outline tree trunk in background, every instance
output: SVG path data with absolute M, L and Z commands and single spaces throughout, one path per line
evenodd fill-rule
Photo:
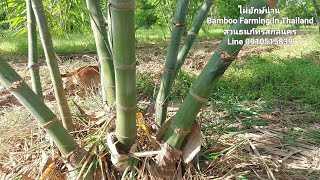
M 167 129 L 163 140 L 171 146 L 176 148 L 180 148 L 186 135 L 190 132 L 193 122 L 204 103 L 206 102 L 212 93 L 215 86 L 226 70 L 232 62 L 236 57 L 243 46 L 244 45 L 228 45 L 228 39 L 244 40 L 249 36 L 245 35 L 227 35 L 220 43 L 217 48 L 210 60 L 205 67 L 197 79 L 193 84 L 190 89 L 189 93 L 171 122 L 171 126 Z M 260 8 L 267 6 L 274 8 L 279 0 L 251 0 L 249 7 Z M 249 30 L 258 26 L 254 24 L 242 24 L 238 23 L 232 26 L 232 30 Z M 264 18 L 267 14 L 243 14 L 242 17 L 249 19 Z
M 155 106 L 156 113 L 155 116 L 157 124 L 160 125 L 165 121 L 166 117 L 169 98 L 170 90 L 174 80 L 174 75 L 177 63 L 177 57 L 182 34 L 185 26 L 186 20 L 187 11 L 188 11 L 189 0 L 179 0 L 177 6 L 173 25 L 174 25 L 173 29 L 171 33 L 170 43 L 168 47 L 168 51 L 166 56 L 166 60 L 163 73 L 162 79 Z
M 110 106 L 114 105 L 116 97 L 115 92 L 115 80 L 114 63 L 111 54 L 111 49 L 109 45 L 105 22 L 103 16 L 100 4 L 100 0 L 86 0 L 87 6 L 89 11 L 91 20 L 91 24 L 95 39 L 98 57 L 100 64 L 100 70 L 102 89 L 103 102 L 106 103 Z
M 111 18 L 111 23 L 112 45 L 115 68 L 116 90 L 117 117 L 116 122 L 116 135 L 121 144 L 120 148 L 127 151 L 135 141 L 136 137 L 136 114 L 137 108 L 136 85 L 136 70 L 135 47 L 135 25 L 134 16 L 135 0 L 110 0 L 109 2 Z
M 317 18 L 317 22 L 319 27 L 319 33 L 320 31 L 320 10 L 317 0 L 313 0 L 313 4 L 315 8 Z
M 49 30 L 47 20 L 41 0 L 32 0 L 32 3 L 34 12 L 37 22 L 39 29 L 41 39 L 47 64 L 50 71 L 50 74 L 53 85 L 54 91 L 61 117 L 63 125 L 67 130 L 71 131 L 73 130 L 75 126 L 72 121 L 72 118 L 63 87 L 60 72 L 59 70 L 57 58 L 54 51 L 52 40 Z
M 38 57 L 37 46 L 37 38 L 36 23 L 34 13 L 32 9 L 31 0 L 26 0 L 27 15 L 27 19 L 28 39 L 28 66 L 30 73 L 31 80 L 32 86 L 33 91 L 43 100 L 43 96 L 39 71 Z
M 173 79 L 175 79 L 176 76 L 180 70 L 196 38 L 199 32 L 204 20 L 205 20 L 212 5 L 212 0 L 204 0 L 204 1 L 197 15 L 187 36 L 181 49 L 178 54 L 177 59 L 177 66 L 175 70 L 175 74 Z

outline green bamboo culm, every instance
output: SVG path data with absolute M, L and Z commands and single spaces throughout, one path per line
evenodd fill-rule
M 55 115 L 44 103 L 12 68 L 6 61 L 0 59 L 0 83 L 12 93 L 19 101 L 32 115 L 38 123 L 40 127 L 41 127 L 47 132 L 63 155 L 68 155 L 79 147 L 75 140 L 71 136 L 68 132 L 62 125 Z
M 182 65 L 183 65 L 188 54 L 202 26 L 203 22 L 206 18 L 211 7 L 213 3 L 212 0 L 204 0 L 202 5 L 199 10 L 197 15 L 191 27 L 185 40 L 183 45 L 178 54 L 177 61 L 177 66 L 175 70 L 175 74 L 173 79 L 175 79 L 176 76 L 180 70 Z
M 197 79 L 192 85 L 188 94 L 172 121 L 170 127 L 166 131 L 163 140 L 171 146 L 176 148 L 180 148 L 186 135 L 190 132 L 193 123 L 197 115 L 204 103 L 206 103 L 209 97 L 212 93 L 215 86 L 226 70 L 232 62 L 236 57 L 243 46 L 244 45 L 228 45 L 228 40 L 234 39 L 239 40 L 244 40 L 249 36 L 245 35 L 234 35 L 230 34 L 225 36 L 218 46 L 211 58 Z M 279 0 L 251 0 L 248 6 L 258 9 L 268 6 L 274 8 Z M 257 24 L 242 24 L 238 23 L 232 26 L 232 30 L 250 30 L 257 27 Z M 267 14 L 242 14 L 241 16 L 246 19 L 253 19 L 264 18 Z
M 107 32 L 106 27 L 101 9 L 100 0 L 86 0 L 87 6 L 89 11 L 91 20 L 91 24 L 95 40 L 97 51 L 98 58 L 100 63 L 100 71 L 102 88 L 102 92 L 103 102 L 112 107 L 115 102 L 116 97 L 115 92 L 115 78 L 114 65 L 113 60 L 111 54 L 111 49 L 109 45 Z
M 72 118 L 69 107 L 67 103 L 67 99 L 66 99 L 62 83 L 62 81 L 58 65 L 58 61 L 56 55 L 54 51 L 52 40 L 49 30 L 47 20 L 41 0 L 32 0 L 32 5 L 33 9 L 36 19 L 39 30 L 40 35 L 43 48 L 46 59 L 47 64 L 49 69 L 51 78 L 53 85 L 54 91 L 61 117 L 63 125 L 66 129 L 70 131 L 74 130 L 75 126 L 73 122 L 72 123 Z
M 156 123 L 160 126 L 165 120 L 167 111 L 170 90 L 174 80 L 174 75 L 177 63 L 177 57 L 179 49 L 182 34 L 185 27 L 187 11 L 188 11 L 189 0 L 179 0 L 177 4 L 177 8 L 175 14 L 173 25 L 173 29 L 171 33 L 170 41 L 166 57 L 166 60 L 163 72 L 162 79 L 156 101 L 155 108 L 156 111 L 155 114 Z
M 42 90 L 40 77 L 39 72 L 38 56 L 37 47 L 37 38 L 36 23 L 34 13 L 32 9 L 31 0 L 26 0 L 27 15 L 27 19 L 28 39 L 28 66 L 30 73 L 31 80 L 32 86 L 33 91 L 41 98 L 39 99 L 43 99 L 43 94 Z
M 116 120 L 116 136 L 120 143 L 118 147 L 124 150 L 128 150 L 135 141 L 136 137 L 136 113 L 137 109 L 136 80 L 136 70 L 135 47 L 135 25 L 134 16 L 135 0 L 109 0 L 109 7 L 111 19 L 112 50 L 115 68 L 116 90 L 117 119 Z

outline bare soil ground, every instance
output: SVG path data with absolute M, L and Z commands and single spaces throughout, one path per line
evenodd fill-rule
M 320 154 L 319 143 L 309 138 L 290 140 L 304 132 L 308 137 L 308 132 L 320 130 L 320 121 L 315 113 L 302 111 L 299 103 L 274 100 L 275 106 L 269 110 L 250 117 L 254 120 L 262 120 L 268 123 L 264 125 L 248 125 L 239 120 L 245 116 L 240 113 L 233 117 L 224 110 L 214 105 L 208 105 L 198 114 L 198 120 L 201 125 L 204 138 L 203 146 L 200 157 L 196 158 L 193 163 L 186 168 L 185 179 L 278 179 L 289 180 L 320 179 Z M 39 170 L 30 170 L 30 168 L 38 167 L 44 154 L 54 154 L 48 145 L 50 141 L 37 126 L 35 121 L 13 96 L 0 85 L 0 136 L 0 174 L 15 175 L 23 175 L 25 179 L 36 176 Z M 138 67 L 137 72 L 143 74 L 149 74 L 156 84 L 160 81 L 165 55 L 165 47 L 149 44 L 142 47 L 138 47 L 137 54 Z M 202 41 L 195 44 L 195 48 L 188 57 L 183 68 L 187 72 L 198 74 L 210 58 L 217 45 L 217 41 Z M 65 56 L 61 58 L 63 62 L 61 69 L 71 69 L 86 64 L 96 64 L 95 55 L 90 53 Z M 40 68 L 46 104 L 56 112 L 55 101 L 46 67 L 42 60 L 42 64 Z M 243 63 L 240 58 L 272 51 L 279 47 L 273 46 L 267 47 L 246 47 L 239 53 L 240 59 L 237 63 Z M 98 100 L 91 97 L 83 100 L 72 97 L 78 104 L 83 105 L 86 111 L 91 112 L 101 111 Z M 18 63 L 10 59 L 10 63 L 21 76 L 29 83 L 28 71 L 26 67 L 26 58 L 22 57 Z M 241 106 L 253 111 L 260 110 L 265 102 L 242 102 Z M 73 107 L 73 114 L 77 115 L 77 109 Z M 147 124 L 152 127 L 152 117 Z M 238 131 L 231 131 L 234 127 Z

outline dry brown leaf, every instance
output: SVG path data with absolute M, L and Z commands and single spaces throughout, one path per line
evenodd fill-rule
M 46 154 L 44 153 L 46 152 L 42 152 L 41 159 L 43 160 L 41 160 L 39 168 L 41 173 L 43 173 L 47 168 L 53 161 L 52 157 L 51 157 Z
M 72 99 L 73 104 L 76 106 L 78 110 L 81 115 L 86 115 L 85 111 L 74 101 Z
M 180 162 L 182 151 L 178 149 L 170 147 L 169 145 L 165 144 L 161 146 L 161 153 L 160 153 L 155 157 L 155 161 L 151 160 L 148 168 L 151 175 L 159 178 L 166 179 L 172 179 L 176 176 L 178 175 L 177 163 Z
M 27 174 L 22 174 L 22 180 L 34 180 L 34 179 L 29 177 Z
M 89 121 L 96 121 L 101 118 L 105 115 L 105 111 L 101 111 L 99 112 L 95 112 L 92 114 L 87 118 L 85 118 Z

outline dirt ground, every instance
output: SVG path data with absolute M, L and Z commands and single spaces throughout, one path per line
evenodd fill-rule
M 294 143 L 290 143 L 290 137 L 299 134 L 304 133 L 306 129 L 320 130 L 320 121 L 313 112 L 306 112 L 302 110 L 298 102 L 291 102 L 274 100 L 275 107 L 271 110 L 257 115 L 251 118 L 268 120 L 268 124 L 263 126 L 256 125 L 250 126 L 244 124 L 237 120 L 241 115 L 232 118 L 225 111 L 209 105 L 203 108 L 198 117 L 199 122 L 203 128 L 203 147 L 200 156 L 190 165 L 186 166 L 186 179 L 254 179 L 315 180 L 320 178 L 320 150 L 317 142 L 305 139 L 301 139 Z M 2 135 L 0 139 L 0 174 L 36 175 L 28 171 L 28 167 L 38 167 L 42 154 L 48 153 L 48 146 L 42 144 L 48 141 L 45 135 L 38 128 L 34 120 L 19 103 L 4 87 L 0 86 L 0 131 Z M 165 54 L 165 47 L 149 44 L 137 48 L 137 72 L 143 74 L 150 74 L 156 83 L 160 81 Z M 183 68 L 184 70 L 194 74 L 198 74 L 210 58 L 217 45 L 217 41 L 201 41 L 196 44 L 194 49 L 188 57 Z M 96 64 L 95 53 L 86 53 L 63 56 L 59 56 L 63 62 L 60 69 L 72 69 L 83 64 Z M 43 60 L 41 60 L 40 72 L 43 77 L 42 81 L 46 104 L 56 112 L 55 101 L 46 67 Z M 267 47 L 245 47 L 239 54 L 240 59 L 237 63 L 241 63 L 241 58 L 273 51 L 278 46 L 269 46 Z M 26 67 L 26 57 L 21 57 L 18 61 L 10 60 L 9 62 L 20 75 L 29 83 L 30 79 Z M 248 102 L 241 105 L 256 111 L 261 108 L 261 103 L 253 102 Z M 234 132 L 227 130 L 235 127 L 241 131 Z M 75 99 L 81 104 L 81 100 Z M 152 124 L 150 119 L 148 125 Z M 96 111 L 92 109 L 87 111 Z

